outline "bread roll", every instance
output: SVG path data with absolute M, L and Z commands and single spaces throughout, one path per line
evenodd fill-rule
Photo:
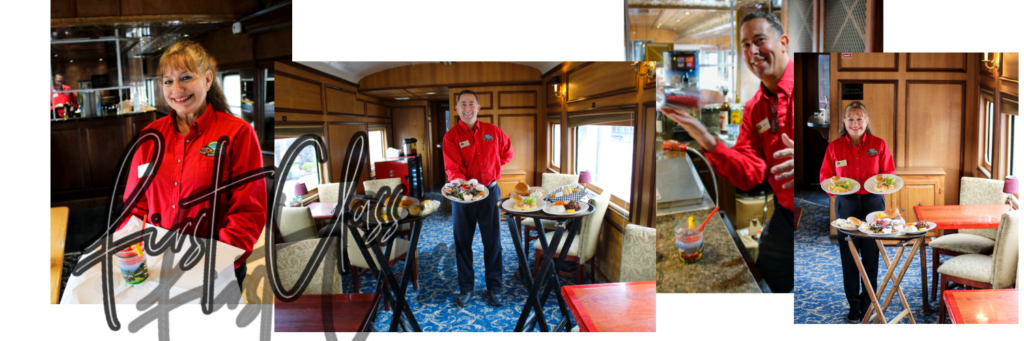
M 898 208 L 889 208 L 884 211 L 883 216 L 885 218 L 894 219 L 900 216 L 900 214 Z
M 859 226 L 860 225 L 862 224 L 862 221 L 855 217 L 850 217 L 846 219 L 855 225 Z
M 841 179 L 839 176 L 833 176 L 831 179 L 831 183 L 835 185 L 839 183 Z
M 514 190 L 516 194 L 518 194 L 522 196 L 529 196 L 530 194 L 529 186 L 526 184 L 521 182 L 516 185 Z

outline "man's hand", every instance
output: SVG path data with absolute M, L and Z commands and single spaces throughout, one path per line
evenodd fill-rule
M 782 163 L 772 167 L 771 172 L 775 176 L 775 180 L 779 181 L 787 179 L 791 180 L 782 184 L 782 189 L 789 189 L 794 187 L 794 182 L 792 179 L 794 176 L 794 162 L 793 158 L 794 152 L 794 142 L 783 132 L 782 140 L 787 147 L 776 152 L 772 155 L 776 160 L 781 159 L 790 158 Z
M 667 108 L 661 108 L 662 113 L 677 123 L 685 129 L 694 140 L 696 140 L 705 151 L 710 151 L 714 149 L 717 144 L 717 139 L 709 133 L 706 127 L 697 119 L 683 111 Z

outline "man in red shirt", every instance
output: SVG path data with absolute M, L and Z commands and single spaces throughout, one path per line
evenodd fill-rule
M 478 121 L 477 117 L 480 107 L 476 93 L 467 89 L 457 94 L 456 99 L 460 121 L 445 134 L 443 141 L 444 167 L 449 180 L 462 180 L 477 179 L 480 184 L 486 184 L 490 193 L 488 197 L 480 201 L 467 204 L 457 203 L 453 204 L 453 224 L 460 293 L 454 303 L 460 307 L 465 307 L 472 296 L 474 285 L 473 254 L 472 247 L 477 222 L 480 222 L 480 234 L 483 245 L 487 291 L 486 298 L 493 307 L 503 305 L 501 280 L 502 272 L 502 250 L 500 240 L 499 210 L 496 203 L 502 195 L 496 181 L 500 178 L 502 167 L 513 159 L 513 150 L 509 139 L 504 132 L 494 125 Z
M 741 189 L 749 189 L 767 180 L 773 189 L 775 196 L 775 213 L 762 232 L 757 265 L 771 291 L 778 293 L 792 292 L 793 286 L 793 232 L 794 228 L 793 155 L 793 141 L 788 137 L 793 135 L 793 66 L 787 54 L 788 39 L 778 18 L 767 12 L 752 12 L 742 18 L 740 36 L 746 65 L 761 81 L 760 90 L 746 103 L 742 125 L 736 145 L 731 149 L 721 143 L 695 118 L 681 111 L 665 108 L 661 111 L 682 126 L 700 145 L 717 173 L 728 179 Z
M 54 74 L 51 90 L 51 112 L 53 112 L 56 107 L 56 118 L 63 118 L 67 116 L 72 112 L 66 112 L 67 109 L 74 108 L 71 111 L 78 109 L 78 103 L 76 95 L 73 93 L 56 93 L 53 91 L 68 91 L 72 90 L 70 86 L 64 84 L 64 75 L 63 71 L 56 71 Z

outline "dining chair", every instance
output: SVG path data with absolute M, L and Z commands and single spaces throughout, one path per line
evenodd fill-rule
M 655 229 L 648 227 L 632 224 L 627 224 L 623 232 L 623 242 L 620 269 L 620 282 L 653 281 L 657 280 L 656 263 L 656 243 L 657 233 Z
M 335 183 L 318 184 L 317 189 L 320 202 L 339 202 L 339 191 L 340 183 L 335 182 Z
M 545 189 L 550 193 L 557 189 L 567 185 L 578 183 L 579 174 L 542 173 L 541 187 Z M 538 238 L 537 234 L 531 235 L 530 231 L 537 232 L 535 222 L 531 219 L 522 219 L 520 226 L 523 226 L 523 238 L 524 248 L 529 248 L 529 242 Z M 542 222 L 545 232 L 555 230 L 555 222 L 550 220 L 545 220 Z
M 386 179 L 368 180 L 363 182 L 364 189 L 367 195 L 375 195 L 381 189 L 385 187 L 391 188 L 392 192 L 396 191 L 400 187 L 402 187 L 401 180 L 400 178 L 388 178 Z M 399 225 L 399 231 L 395 234 L 400 237 L 403 236 L 407 237 L 406 239 L 411 236 L 411 224 L 407 223 Z M 409 193 L 404 193 L 404 195 Z
M 942 255 L 957 256 L 965 254 L 991 254 L 995 243 L 995 229 L 961 229 L 956 232 L 933 239 L 928 245 L 932 248 L 932 300 L 936 299 L 939 283 L 939 276 L 935 275 L 937 270 L 942 264 L 940 257 Z M 1002 193 L 1004 181 L 969 177 L 961 177 L 959 205 L 994 205 L 1006 203 L 1008 194 Z
M 50 234 L 51 244 L 51 257 L 50 261 L 51 269 L 51 304 L 58 304 L 60 299 L 60 289 L 63 273 L 64 253 L 69 212 L 69 207 L 52 207 L 50 220 L 51 226 Z
M 265 246 L 266 234 L 261 232 L 260 237 L 254 245 L 252 252 L 246 260 L 246 274 L 242 284 L 242 291 L 243 299 L 246 304 L 272 304 L 274 301 L 274 294 L 269 283 L 267 276 L 265 257 Z
M 281 283 L 286 288 L 294 287 L 306 265 L 312 257 L 315 249 L 320 239 L 309 239 L 296 242 L 276 244 L 277 258 L 276 263 Z M 338 257 L 339 251 L 338 237 L 326 237 L 330 240 L 324 257 L 306 288 L 302 292 L 302 294 L 316 295 L 325 294 L 343 294 L 341 275 L 339 271 L 339 261 Z M 323 282 L 326 270 L 332 277 L 330 289 L 325 290 Z M 264 302 L 272 303 L 274 299 L 272 292 L 271 296 L 262 298 Z M 248 274 L 245 281 L 249 280 Z
M 590 277 L 592 283 L 596 283 L 596 262 L 592 259 L 595 255 L 598 242 L 611 195 L 610 191 L 606 191 L 597 198 L 591 199 L 587 202 L 595 207 L 595 211 L 583 219 L 581 230 L 578 237 L 574 238 L 565 260 L 577 263 L 577 270 L 575 275 L 577 284 L 583 284 L 583 274 L 584 264 L 590 261 Z M 539 270 L 541 260 L 543 256 L 543 250 L 539 239 L 532 243 L 535 251 L 535 275 Z M 568 234 L 564 232 L 556 250 L 556 256 L 561 253 Z M 546 237 L 551 245 L 555 245 L 554 232 L 546 232 Z M 573 274 L 566 272 L 558 272 L 563 275 L 572 276 Z
M 406 260 L 409 262 L 406 268 L 411 270 L 411 280 L 414 290 L 418 290 L 418 277 L 417 258 L 415 254 L 410 258 L 407 254 L 410 241 L 394 237 L 391 255 L 389 257 L 388 265 L 392 266 L 400 261 Z M 348 238 L 347 255 L 349 260 L 355 293 L 360 293 L 360 289 L 359 276 L 371 270 L 366 260 L 363 256 L 355 239 L 351 234 Z M 371 257 L 374 264 L 378 264 L 376 257 L 371 250 Z M 366 237 L 363 231 L 357 229 L 360 236 L 364 238 Z M 401 279 L 402 272 L 397 272 L 394 277 Z M 389 304 L 385 301 L 385 309 L 390 310 Z M 381 245 L 382 252 L 386 249 L 386 245 Z M 387 287 L 387 281 L 383 284 Z
M 996 230 L 996 239 L 992 255 L 966 254 L 954 257 L 939 267 L 937 272 L 941 277 L 941 283 L 953 282 L 961 284 L 968 288 L 983 289 L 999 289 L 1008 288 L 1014 285 L 1017 275 L 1017 263 L 1019 251 L 1018 239 L 1020 219 L 1020 211 L 1009 211 L 1001 216 L 999 227 Z M 940 292 L 940 323 L 944 323 L 946 312 L 945 304 L 941 293 L 948 289 L 943 285 Z
M 283 242 L 295 242 L 310 239 L 314 239 L 318 238 L 316 223 L 309 207 L 281 207 L 281 216 L 279 230 L 283 238 Z

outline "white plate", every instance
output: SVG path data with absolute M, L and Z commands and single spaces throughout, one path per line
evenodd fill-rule
M 540 199 L 539 197 L 538 200 L 544 200 L 550 195 L 550 191 L 542 187 L 538 186 L 533 186 L 529 188 L 531 193 L 536 190 L 540 190 L 543 195 Z
M 478 184 L 475 179 L 473 179 L 467 182 L 473 184 L 484 193 L 483 197 L 473 200 L 462 200 L 446 195 L 442 195 L 447 199 L 454 203 L 471 203 L 483 200 L 489 197 L 490 193 L 486 186 Z M 458 186 L 462 184 L 456 181 L 451 183 L 445 184 L 442 189 L 443 194 L 445 188 L 454 188 L 454 186 Z
M 828 179 L 824 180 L 820 185 L 823 191 L 835 195 L 845 195 L 854 194 L 860 190 L 860 184 L 855 180 L 850 178 L 842 177 L 839 179 L 842 181 L 849 180 L 853 183 L 853 187 L 848 192 L 840 193 L 829 191 L 828 187 L 832 180 Z
M 874 175 L 864 182 L 864 186 L 865 190 L 871 193 L 876 194 L 882 194 L 880 195 L 890 194 L 894 193 L 898 191 L 902 188 L 904 183 L 903 179 L 895 175 L 891 174 L 881 174 L 886 178 L 892 177 L 896 179 L 896 188 L 890 191 L 879 192 L 874 189 L 876 182 Z
M 555 215 L 564 216 L 577 215 L 587 211 L 590 205 L 586 203 L 577 201 L 578 205 L 579 203 L 581 208 L 573 213 L 554 213 L 548 210 L 556 205 L 550 204 L 545 207 L 543 211 L 548 214 Z
M 937 224 L 932 222 L 925 222 L 930 226 L 924 231 L 907 232 L 905 231 L 900 233 L 907 235 L 919 235 L 927 233 L 932 230 L 936 228 Z
M 410 215 L 409 214 L 407 209 L 401 208 L 396 207 L 396 208 L 399 212 L 399 220 L 401 220 L 406 218 Z M 369 217 L 369 221 L 372 223 L 377 223 L 378 221 L 377 214 L 375 213 Z M 389 223 L 391 222 L 387 222 L 385 223 Z
M 871 236 L 882 237 L 890 237 L 899 235 L 902 232 L 882 233 L 874 233 L 870 232 L 869 227 L 868 225 L 862 225 L 860 230 L 859 231 Z
M 884 211 L 874 211 L 876 212 L 872 212 L 863 220 L 865 221 L 869 224 L 873 224 L 876 219 L 877 214 L 882 213 L 884 213 Z M 901 218 L 905 225 L 905 220 L 901 215 Z
M 831 226 L 835 227 L 840 230 L 847 232 L 853 232 L 858 231 L 858 227 L 847 227 L 840 225 L 835 224 L 835 222 L 834 220 L 831 224 Z
M 513 200 L 510 198 L 502 203 L 502 209 L 511 212 L 535 212 L 541 210 L 546 207 L 548 203 L 542 200 L 538 200 L 537 208 L 530 210 L 519 210 L 513 209 Z

